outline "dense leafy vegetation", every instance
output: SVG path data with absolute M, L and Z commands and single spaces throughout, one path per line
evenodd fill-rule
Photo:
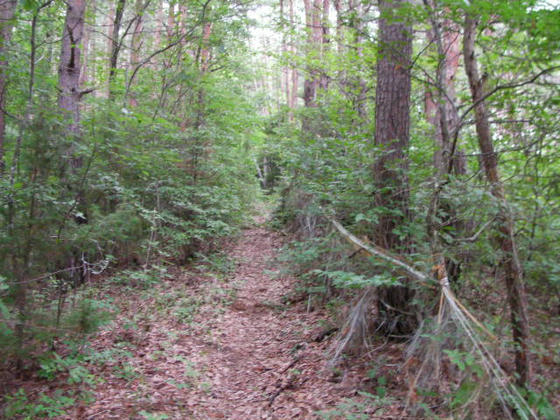
M 118 315 L 110 287 L 123 287 L 130 293 L 148 293 L 161 279 L 171 277 L 175 266 L 198 260 L 227 271 L 229 266 L 215 251 L 245 223 L 257 200 L 274 202 L 273 227 L 290 231 L 295 237 L 279 258 L 290 273 L 298 276 L 307 308 L 327 307 L 341 332 L 333 349 L 333 365 L 365 351 L 375 339 L 407 343 L 404 369 L 411 379 L 405 406 L 414 416 L 509 416 L 554 418 L 558 392 L 558 340 L 553 339 L 560 306 L 560 219 L 559 92 L 560 9 L 541 1 L 409 1 L 281 0 L 277 2 L 245 0 L 120 0 L 6 1 L 0 7 L 0 353 L 5 369 L 22 376 L 34 372 L 47 381 L 62 373 L 80 391 L 38 396 L 32 405 L 24 389 L 10 391 L 4 399 L 5 417 L 57 417 L 74 403 L 90 401 L 97 379 L 84 365 L 104 356 L 86 351 L 87 339 Z M 385 374 L 378 374 L 376 392 L 320 416 L 326 418 L 367 412 L 367 407 L 394 405 Z M 167 314 L 185 323 L 191 322 L 199 303 L 182 295 Z M 351 245 L 332 221 L 338 222 L 359 239 Z M 124 379 L 135 375 L 125 363 L 117 373 Z M 507 368 L 493 367 L 494 356 Z M 458 313 L 474 326 L 471 333 Z

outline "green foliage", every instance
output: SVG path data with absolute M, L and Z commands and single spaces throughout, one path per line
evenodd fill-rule
M 200 306 L 202 302 L 192 298 L 183 298 L 176 302 L 174 306 L 173 314 L 178 322 L 188 324 L 192 323 L 194 317 L 198 311 Z
M 46 417 L 51 418 L 62 416 L 67 416 L 68 414 L 65 410 L 71 407 L 76 403 L 76 399 L 68 396 L 61 390 L 57 390 L 51 398 L 45 394 L 41 393 L 36 403 L 30 403 L 27 395 L 22 387 L 16 393 L 6 396 L 7 403 L 4 409 L 4 413 L 5 418 L 18 418 L 29 419 L 42 418 Z
M 553 420 L 558 418 L 559 414 L 549 400 L 546 395 L 530 389 L 527 393 L 527 400 L 530 406 L 535 409 L 540 417 L 546 420 Z
M 369 278 L 363 275 L 359 275 L 351 272 L 339 271 L 312 270 L 311 274 L 323 276 L 331 279 L 334 286 L 340 288 L 359 289 L 367 287 L 396 286 L 402 285 L 399 281 L 391 276 L 383 275 L 377 275 Z
M 80 301 L 75 309 L 69 313 L 65 320 L 66 325 L 81 335 L 86 336 L 98 330 L 103 325 L 109 322 L 113 318 L 114 309 L 109 303 L 86 298 Z
M 143 410 L 138 413 L 145 419 L 148 420 L 164 420 L 169 418 L 170 417 L 165 414 L 155 413 L 151 413 L 144 410 Z
M 384 411 L 382 407 L 389 406 L 394 403 L 393 399 L 384 395 L 375 395 L 365 392 L 359 392 L 361 399 L 349 399 L 345 402 L 337 405 L 336 409 L 318 412 L 319 417 L 326 420 L 331 420 L 342 418 L 348 420 L 369 420 L 374 412 L 376 416 L 382 416 Z
M 254 174 L 253 147 L 262 137 L 261 120 L 251 99 L 242 95 L 250 73 L 244 63 L 246 48 L 246 6 L 217 1 L 209 9 L 194 1 L 188 7 L 194 15 L 215 21 L 208 47 L 214 49 L 213 59 L 220 61 L 216 69 L 202 70 L 200 60 L 177 51 L 189 44 L 194 52 L 200 45 L 203 23 L 194 19 L 191 36 L 184 43 L 171 40 L 176 46 L 153 57 L 154 64 L 139 67 L 134 79 L 120 68 L 122 53 L 108 99 L 99 93 L 107 83 L 106 56 L 90 49 L 87 64 L 90 82 L 98 91 L 81 97 L 80 133 L 69 133 L 65 113 L 57 107 L 59 92 L 56 55 L 64 24 L 65 4 L 54 2 L 39 3 L 31 0 L 23 3 L 14 20 L 13 43 L 19 48 L 8 48 L 5 59 L 9 81 L 5 90 L 6 136 L 2 151 L 6 169 L 0 177 L 0 338 L 2 356 L 25 358 L 59 339 L 83 340 L 107 322 L 113 309 L 82 292 L 103 270 L 121 270 L 110 281 L 148 290 L 160 282 L 170 265 L 210 254 L 220 239 L 233 234 L 244 221 L 259 188 Z M 142 58 L 162 47 L 147 37 L 142 44 Z M 144 20 L 149 21 L 157 9 L 148 3 Z M 229 263 L 211 259 L 218 270 L 227 271 Z M 21 320 L 26 329 L 17 336 L 15 327 Z M 90 9 L 86 19 L 95 20 L 98 9 Z M 38 17 L 33 35 L 29 23 L 34 15 Z M 28 62 L 33 51 L 36 62 Z M 66 299 L 72 294 L 80 298 Z

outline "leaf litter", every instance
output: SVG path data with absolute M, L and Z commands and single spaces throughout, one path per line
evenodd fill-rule
M 135 331 L 123 330 L 122 326 L 97 334 L 91 345 L 98 350 L 118 344 L 132 344 L 128 350 L 133 354 L 122 366 L 107 364 L 103 366 L 104 372 L 94 372 L 107 380 L 95 390 L 95 402 L 81 410 L 76 418 L 92 419 L 101 418 L 238 419 L 304 419 L 319 418 L 317 412 L 333 408 L 347 399 L 357 396 L 364 377 L 357 364 L 347 369 L 335 380 L 327 365 L 329 340 L 315 341 L 317 329 L 328 315 L 320 310 L 308 314 L 305 302 L 286 307 L 283 298 L 297 286 L 295 278 L 271 276 L 270 262 L 284 242 L 280 234 L 258 226 L 245 230 L 237 242 L 230 245 L 229 257 L 236 262 L 236 269 L 224 279 L 200 275 L 193 282 L 192 273 L 184 272 L 154 290 L 155 295 L 148 300 L 133 302 L 135 296 L 123 296 L 128 302 L 128 307 L 141 321 Z M 196 310 L 184 307 L 185 317 L 169 316 L 169 311 L 156 308 L 159 300 L 170 306 L 177 303 L 173 296 L 186 295 L 191 305 L 197 306 Z M 166 293 L 172 299 L 164 299 Z

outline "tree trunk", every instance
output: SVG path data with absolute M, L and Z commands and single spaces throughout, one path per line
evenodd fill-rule
M 454 231 L 448 232 L 454 236 L 465 229 L 465 222 L 456 218 L 456 210 L 449 201 L 439 197 L 449 173 L 453 172 L 457 175 L 464 175 L 466 171 L 466 160 L 464 154 L 458 146 L 453 150 L 454 139 L 458 136 L 459 120 L 456 105 L 455 85 L 454 81 L 459 64 L 460 51 L 459 32 L 451 21 L 446 19 L 441 26 L 435 11 L 435 2 L 431 0 L 424 0 L 424 4 L 429 16 L 432 28 L 429 34 L 429 41 L 435 44 L 437 53 L 437 66 L 435 85 L 427 90 L 425 96 L 425 110 L 427 119 L 434 127 L 435 140 L 434 163 L 436 174 L 434 181 L 434 196 L 427 217 L 427 226 L 428 234 L 434 248 L 439 229 L 434 222 L 437 214 L 440 220 L 440 224 L 452 226 Z M 438 254 L 437 258 L 443 261 L 450 281 L 455 282 L 460 278 L 462 260 L 467 258 L 466 254 L 462 255 L 459 261 Z
M 144 0 L 136 0 L 135 9 L 135 19 L 134 28 L 132 34 L 131 44 L 130 63 L 130 67 L 133 68 L 138 64 L 139 60 L 140 49 L 142 45 L 142 38 L 144 18 L 143 14 L 146 6 Z
M 445 20 L 441 26 L 435 15 L 435 7 L 430 0 L 423 0 L 429 14 L 432 28 L 429 34 L 429 40 L 435 44 L 437 48 L 438 60 L 437 74 L 434 88 L 426 90 L 425 99 L 425 108 L 427 120 L 434 126 L 436 149 L 434 153 L 434 166 L 444 172 L 453 172 L 458 175 L 466 174 L 466 157 L 459 147 L 452 151 L 452 144 L 459 128 L 459 119 L 456 106 L 455 77 L 458 69 L 460 54 L 459 31 L 450 20 Z M 440 26 L 446 28 L 442 30 Z
M 109 90 L 109 97 L 113 97 L 113 86 L 116 73 L 121 44 L 120 37 L 120 29 L 126 3 L 126 0 L 117 0 L 117 4 L 114 18 L 112 26 L 111 47 L 111 51 L 109 61 L 109 76 L 108 80 Z
M 175 2 L 170 2 L 169 5 L 167 24 L 167 30 L 168 42 L 172 39 L 175 32 Z
M 86 11 L 86 15 L 94 14 L 91 18 L 91 24 L 89 20 L 89 16 L 85 17 L 87 21 L 84 26 L 84 31 L 82 45 L 82 67 L 80 75 L 80 86 L 85 86 L 88 82 L 89 76 L 89 65 L 88 65 L 90 49 L 91 45 L 94 41 L 92 37 L 92 28 L 96 27 L 95 22 L 96 0 L 90 0 L 87 6 Z M 93 50 L 95 50 L 95 46 L 93 45 Z
M 384 248 L 406 252 L 408 241 L 394 231 L 408 220 L 408 201 L 409 197 L 406 154 L 409 142 L 411 76 L 410 78 L 410 63 L 412 51 L 412 31 L 410 25 L 400 20 L 391 19 L 392 14 L 407 0 L 382 1 L 380 3 L 379 39 L 377 68 L 376 115 L 375 143 L 380 149 L 382 154 L 374 164 L 374 176 L 378 189 L 376 196 L 376 206 L 385 209 L 391 209 L 391 213 L 381 214 L 374 236 L 377 244 Z M 408 310 L 409 303 L 413 296 L 413 291 L 406 287 L 391 287 L 380 290 L 378 307 L 381 316 L 385 318 L 388 333 L 409 334 L 415 327 Z
M 325 57 L 328 49 L 328 45 L 330 41 L 329 30 L 330 23 L 329 20 L 330 4 L 330 0 L 323 0 L 322 8 L 321 25 L 321 58 Z M 322 91 L 327 91 L 329 82 L 329 78 L 325 72 L 321 72 L 321 75 L 319 79 L 319 85 Z
M 299 75 L 298 70 L 296 66 L 292 66 L 291 73 L 291 82 L 290 94 L 289 107 L 293 109 L 297 106 Z M 294 9 L 293 0 L 288 0 L 289 2 L 290 31 L 294 31 Z M 291 37 L 291 41 L 290 50 L 293 56 L 297 55 L 296 54 L 296 45 L 294 40 L 294 36 L 292 33 Z
M 306 23 L 306 27 L 308 31 L 307 53 L 308 59 L 319 59 L 321 50 L 321 46 L 323 37 L 322 32 L 321 12 L 322 8 L 322 0 L 304 0 Z M 317 107 L 317 90 L 319 83 L 319 76 L 316 68 L 308 64 L 306 77 L 304 83 L 304 102 L 306 107 Z
M 79 129 L 80 111 L 79 104 L 81 97 L 80 87 L 81 55 L 81 46 L 84 28 L 85 0 L 69 0 L 67 3 L 67 9 L 63 34 L 60 60 L 58 73 L 59 75 L 59 87 L 58 106 L 66 115 L 69 120 L 68 127 L 69 132 L 75 135 L 79 134 Z
M 285 21 L 286 23 L 285 12 L 285 4 L 284 0 L 280 0 L 279 4 L 280 8 L 280 30 L 282 34 L 281 49 L 282 61 L 287 60 L 287 55 L 288 47 L 286 37 L 286 28 Z M 289 107 L 291 94 L 290 96 L 289 71 L 289 67 L 283 63 L 281 71 L 281 90 L 282 96 L 284 96 L 286 100 L 286 106 Z
M 203 74 L 208 72 L 210 61 L 211 56 L 210 51 L 210 47 L 209 43 L 213 25 L 212 22 L 206 22 L 203 27 L 202 48 L 200 56 L 200 69 Z
M 11 40 L 12 34 L 14 15 L 17 4 L 17 0 L 5 0 L 0 3 L 0 177 L 2 177 L 5 169 L 4 154 L 5 128 L 5 116 L 4 111 L 6 103 L 5 95 L 6 93 L 7 71 L 8 62 L 6 58 L 7 48 Z
M 144 18 L 144 14 L 147 4 L 144 0 L 136 0 L 135 7 L 135 19 L 134 28 L 132 34 L 131 44 L 130 61 L 130 67 L 133 71 L 139 63 L 140 51 L 142 44 L 142 39 Z M 138 102 L 132 93 L 129 99 L 129 106 L 134 107 L 138 105 Z
M 465 68 L 468 78 L 474 109 L 476 130 L 485 174 L 490 186 L 492 195 L 499 201 L 500 205 L 497 223 L 499 232 L 500 247 L 503 253 L 503 262 L 506 288 L 511 314 L 511 320 L 515 350 L 515 357 L 516 371 L 518 375 L 517 384 L 522 387 L 528 386 L 530 379 L 530 365 L 528 357 L 529 329 L 526 298 L 523 281 L 523 275 L 516 244 L 513 214 L 506 198 L 504 188 L 499 175 L 497 154 L 494 150 L 488 115 L 484 101 L 484 82 L 479 73 L 477 59 L 475 53 L 475 42 L 477 22 L 468 14 L 465 20 L 463 53 Z
M 337 51 L 342 54 L 343 46 L 343 29 L 342 0 L 333 0 L 333 4 L 336 12 L 336 33 Z

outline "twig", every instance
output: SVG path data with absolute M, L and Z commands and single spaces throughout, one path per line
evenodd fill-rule
M 294 366 L 301 360 L 301 356 L 297 356 L 288 366 L 283 369 L 280 373 L 284 373 Z

